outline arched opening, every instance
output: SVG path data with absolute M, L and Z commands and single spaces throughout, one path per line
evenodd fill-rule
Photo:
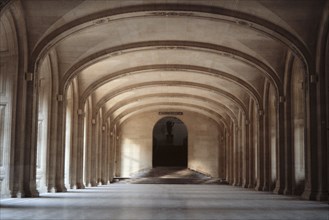
M 20 101 L 22 96 L 20 96 L 24 89 L 22 85 L 22 79 L 20 74 L 19 61 L 18 51 L 19 50 L 16 36 L 14 18 L 10 13 L 2 13 L 0 17 L 0 86 L 0 196 L 1 198 L 10 196 L 11 193 L 14 198 L 19 189 L 14 186 L 10 186 L 11 183 L 10 176 L 14 169 L 11 166 L 19 156 L 19 154 L 15 152 L 14 146 L 19 143 L 20 138 L 14 139 L 10 137 L 15 137 L 20 135 L 18 129 L 16 132 L 14 127 L 23 127 L 23 123 L 22 120 L 14 120 L 20 116 L 22 111 L 15 111 L 15 108 L 20 109 L 21 106 L 18 101 Z
M 166 166 L 175 167 L 187 167 L 187 160 L 188 138 L 188 133 L 187 129 L 185 125 L 182 121 L 175 117 L 164 117 L 158 121 L 155 125 L 153 129 L 153 150 L 152 161 L 153 167 L 168 167 Z

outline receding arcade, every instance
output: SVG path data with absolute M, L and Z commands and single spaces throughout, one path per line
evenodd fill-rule
M 161 166 L 182 166 L 228 182 L 233 185 L 290 195 L 300 195 L 308 199 L 325 200 L 328 196 L 328 144 L 327 140 L 328 114 L 328 19 L 328 2 L 320 0 L 315 4 L 300 0 L 298 8 L 289 8 L 291 1 L 280 1 L 275 4 L 270 1 L 240 2 L 234 3 L 222 1 L 195 1 L 188 3 L 110 1 L 101 6 L 97 1 L 68 1 L 62 5 L 53 5 L 52 12 L 45 10 L 48 1 L 14 0 L 2 7 L 0 16 L 1 50 L 0 99 L 0 182 L 1 196 L 24 197 L 38 196 L 38 192 L 64 192 L 69 188 L 82 188 L 112 183 L 114 177 L 128 177 L 141 170 Z M 304 17 L 299 21 L 301 11 Z M 45 23 L 37 23 L 41 18 Z

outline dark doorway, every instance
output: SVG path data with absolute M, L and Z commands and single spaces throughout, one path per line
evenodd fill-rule
M 187 167 L 187 163 L 188 135 L 187 129 L 185 125 L 182 121 L 177 118 L 173 117 L 166 117 L 159 120 L 155 125 L 153 129 L 153 167 Z

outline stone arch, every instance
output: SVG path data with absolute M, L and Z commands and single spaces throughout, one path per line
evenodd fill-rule
M 203 13 L 207 13 L 219 16 L 219 19 L 237 25 L 244 25 L 252 27 L 256 31 L 260 33 L 265 33 L 273 39 L 282 43 L 293 51 L 295 51 L 298 56 L 305 60 L 306 65 L 309 65 L 310 59 L 310 54 L 309 50 L 303 41 L 296 35 L 273 23 L 255 16 L 233 10 L 210 6 L 202 5 L 190 5 L 187 7 L 182 4 L 170 4 L 151 4 L 130 6 L 107 10 L 101 11 L 103 12 L 94 13 L 76 20 L 71 21 L 65 25 L 49 31 L 38 43 L 32 53 L 33 65 L 29 68 L 33 68 L 35 62 L 33 62 L 43 56 L 43 54 L 47 53 L 47 49 L 54 45 L 69 34 L 73 32 L 89 26 L 110 22 L 111 21 L 110 16 L 136 12 L 150 12 L 154 16 L 165 16 L 169 15 L 167 11 L 181 11 Z
M 16 114 L 14 110 L 16 105 L 17 98 L 16 97 L 16 90 L 20 82 L 18 81 L 19 67 L 18 69 L 19 59 L 18 52 L 20 48 L 18 48 L 18 40 L 14 18 L 12 13 L 8 12 L 1 14 L 0 25 L 0 39 L 1 37 L 0 54 L 1 57 L 0 62 L 0 170 L 3 172 L 0 172 L 0 197 L 8 197 L 10 194 L 10 190 L 13 190 L 12 181 L 15 181 L 9 175 L 14 172 L 10 169 L 10 165 L 16 157 L 15 152 L 15 147 L 16 141 L 11 139 L 11 137 L 15 137 L 16 132 L 15 127 L 15 120 Z M 15 189 L 15 192 L 11 192 L 13 196 L 17 196 L 14 194 L 21 189 Z M 20 124 L 23 122 L 16 122 Z
M 214 87 L 203 84 L 197 83 L 188 83 L 181 81 L 165 81 L 167 82 L 161 81 L 152 81 L 154 82 L 141 83 L 131 86 L 127 86 L 123 88 L 117 90 L 113 93 L 108 94 L 105 96 L 97 103 L 95 108 L 96 108 L 95 112 L 96 112 L 108 101 L 115 96 L 122 93 L 138 88 L 155 86 L 170 85 L 178 85 L 182 87 L 194 87 L 200 89 L 205 89 L 211 91 L 224 97 L 230 100 L 240 109 L 245 113 L 247 112 L 245 105 L 240 99 L 233 95 L 219 88 Z

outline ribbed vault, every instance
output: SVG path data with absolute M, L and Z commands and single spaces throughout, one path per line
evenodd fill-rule
M 263 107 L 262 98 L 265 82 L 269 81 L 275 88 L 278 95 L 282 95 L 282 72 L 285 55 L 290 51 L 303 59 L 306 64 L 310 48 L 305 47 L 305 42 L 308 38 L 300 34 L 289 25 L 290 20 L 283 21 L 280 17 L 271 11 L 272 17 L 264 17 L 263 12 L 257 11 L 256 15 L 246 12 L 242 3 L 240 7 L 232 8 L 236 3 L 227 4 L 215 2 L 219 5 L 209 5 L 205 2 L 200 5 L 171 4 L 123 5 L 116 9 L 115 3 L 106 5 L 104 10 L 86 13 L 85 8 L 88 4 L 98 7 L 96 2 L 89 1 L 81 4 L 69 4 L 72 8 L 70 12 L 64 16 L 67 22 L 59 21 L 55 23 L 37 40 L 32 41 L 33 49 L 32 57 L 39 59 L 50 51 L 55 50 L 58 58 L 60 81 L 60 93 L 65 95 L 67 87 L 73 79 L 77 79 L 79 90 L 79 108 L 82 109 L 88 97 L 92 97 L 94 105 L 93 114 L 97 115 L 100 108 L 104 108 L 107 117 L 115 117 L 116 112 L 107 108 L 115 96 L 116 102 L 125 103 L 127 109 L 130 97 L 119 94 L 143 86 L 143 96 L 139 97 L 140 107 L 152 99 L 146 99 L 157 86 L 179 86 L 187 90 L 191 87 L 188 99 L 190 105 L 208 108 L 213 111 L 217 112 L 216 106 L 206 102 L 200 103 L 204 89 L 219 93 L 217 98 L 222 106 L 228 106 L 218 113 L 224 117 L 229 114 L 228 120 L 237 119 L 237 109 L 239 109 L 248 117 L 246 110 L 250 100 L 253 99 L 260 111 Z M 168 103 L 175 101 L 177 94 L 172 93 L 166 97 L 162 94 L 159 99 L 165 99 Z M 82 14 L 75 19 L 68 15 L 81 10 Z M 260 8 L 269 12 L 266 8 L 266 4 L 255 3 Z M 26 7 L 34 3 L 26 1 Z M 198 100 L 192 96 L 199 96 Z M 154 93 L 152 98 L 157 99 Z M 205 101 L 208 96 L 203 96 Z
M 151 133 L 153 124 L 161 118 L 170 115 L 182 121 L 192 133 L 189 160 L 194 168 L 227 178 L 230 183 L 265 190 L 274 189 L 274 181 L 278 192 L 283 193 L 283 186 L 292 190 L 305 183 L 307 169 L 311 169 L 306 157 L 314 155 L 313 142 L 325 142 L 324 138 L 319 138 L 316 129 L 323 131 L 326 119 L 325 108 L 318 104 L 326 97 L 324 80 L 326 67 L 325 57 L 327 45 L 327 1 L 249 0 L 242 1 L 224 0 L 163 0 L 135 1 L 85 0 L 59 1 L 48 0 L 13 0 L 1 6 L 0 37 L 1 72 L 16 72 L 9 77 L 0 75 L 0 96 L 8 100 L 10 108 L 22 108 L 25 113 L 6 120 L 10 131 L 19 133 L 17 145 L 27 142 L 27 150 L 31 155 L 23 160 L 41 163 L 48 158 L 57 158 L 44 165 L 38 164 L 38 174 L 47 173 L 48 177 L 40 177 L 50 190 L 65 191 L 65 184 L 83 189 L 85 181 L 94 186 L 101 181 L 109 181 L 114 175 L 131 172 L 127 167 L 144 168 L 148 166 L 144 161 L 150 161 L 149 154 L 152 140 Z M 24 82 L 14 83 L 7 88 L 2 81 L 16 78 Z M 5 97 L 5 89 L 12 89 L 12 99 Z M 7 108 L 7 101 L 0 103 L 3 109 Z M 295 182 L 284 179 L 294 175 Z M 22 131 L 30 129 L 32 134 L 27 135 Z M 11 158 L 22 159 L 18 153 Z M 7 138 L 16 136 L 6 132 Z M 141 132 L 136 135 L 132 127 Z M 14 171 L 20 175 L 22 171 Z M 13 124 L 21 120 L 20 124 Z

